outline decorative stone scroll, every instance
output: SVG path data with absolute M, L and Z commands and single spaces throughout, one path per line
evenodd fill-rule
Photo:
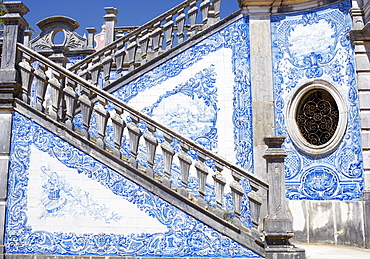
M 34 50 L 48 57 L 54 53 L 53 48 L 54 46 L 61 45 L 67 48 L 66 56 L 85 56 L 90 54 L 94 52 L 93 43 L 76 33 L 75 30 L 80 26 L 74 19 L 64 16 L 53 16 L 44 19 L 38 22 L 37 25 L 42 31 L 36 38 L 30 41 L 30 47 Z M 54 40 L 55 36 L 59 32 L 64 32 L 64 40 L 62 44 L 56 44 Z M 90 40 L 94 37 L 89 37 Z M 95 33 L 92 30 L 91 33 Z

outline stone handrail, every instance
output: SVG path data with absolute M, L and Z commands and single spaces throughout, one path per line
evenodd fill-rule
M 209 160 L 213 166 L 214 172 L 213 176 L 217 207 L 214 214 L 221 219 L 225 219 L 225 212 L 223 206 L 224 189 L 227 183 L 231 191 L 234 207 L 234 218 L 233 223 L 239 228 L 243 195 L 248 195 L 252 217 L 253 228 L 257 228 L 260 220 L 260 213 L 262 202 L 261 196 L 266 197 L 268 184 L 249 173 L 243 169 L 206 149 L 201 145 L 156 122 L 151 118 L 80 77 L 21 44 L 17 43 L 17 49 L 22 55 L 22 61 L 17 65 L 21 75 L 21 88 L 20 99 L 72 131 L 76 132 L 99 149 L 107 151 L 113 156 L 124 161 L 129 165 L 145 174 L 153 179 L 158 179 L 164 188 L 174 189 L 186 199 L 192 199 L 187 190 L 190 170 L 197 173 L 199 198 L 193 201 L 205 210 L 208 206 L 204 201 L 207 178 L 209 171 Z M 174 186 L 170 181 L 172 172 L 175 165 L 174 159 L 177 155 L 181 177 L 181 187 Z M 163 154 L 164 174 L 161 179 L 155 170 L 157 161 L 154 157 L 159 154 Z M 140 140 L 146 147 L 146 165 L 138 165 L 139 146 Z M 125 135 L 129 141 L 130 151 L 130 157 L 124 157 L 121 152 L 121 146 Z M 251 188 L 248 194 L 238 182 L 242 179 L 247 179 Z M 111 136 L 113 140 L 110 145 L 106 139 L 107 133 L 107 125 L 111 125 L 112 129 Z M 81 128 L 77 127 L 75 121 L 79 115 L 81 119 Z M 34 86 L 37 97 L 32 98 L 31 93 Z M 96 122 L 93 127 L 92 119 L 95 115 Z M 90 133 L 94 126 L 97 134 Z M 158 144 L 162 152 L 157 151 Z
M 68 69 L 86 79 L 90 79 L 93 84 L 97 86 L 100 72 L 103 72 L 104 86 L 108 85 L 113 67 L 117 73 L 117 78 L 119 78 L 128 71 L 130 71 L 156 57 L 166 51 L 171 49 L 176 44 L 180 44 L 185 40 L 192 37 L 201 30 L 209 26 L 219 20 L 221 0 L 213 0 L 211 3 L 210 0 L 187 0 L 182 3 L 143 25 L 125 34 L 121 37 Z M 196 24 L 199 9 L 202 15 L 202 25 Z M 187 16 L 185 12 L 187 9 Z

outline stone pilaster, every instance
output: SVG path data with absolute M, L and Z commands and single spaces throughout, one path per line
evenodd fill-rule
M 350 12 L 353 23 L 353 30 L 349 33 L 354 46 L 358 93 L 359 99 L 359 103 L 361 126 L 362 153 L 363 155 L 364 179 L 364 186 L 366 190 L 370 191 L 370 60 L 370 22 L 367 22 L 364 26 L 363 17 L 368 16 L 367 11 L 364 10 L 361 2 L 353 0 L 352 3 L 353 7 Z
M 105 46 L 109 45 L 111 43 L 115 40 L 115 31 L 114 33 L 115 26 L 118 21 L 116 17 L 116 15 L 118 12 L 116 8 L 110 7 L 105 7 L 106 15 L 104 16 L 105 22 Z
M 351 15 L 353 24 L 350 36 L 354 46 L 357 80 L 359 103 L 361 126 L 362 151 L 363 157 L 364 181 L 365 192 L 364 190 L 363 195 L 364 221 L 365 247 L 370 249 L 370 60 L 370 23 L 369 19 L 370 15 L 370 4 L 369 0 L 363 1 L 352 0 L 352 4 Z
M 264 220 L 265 248 L 266 258 L 282 259 L 305 258 L 305 250 L 297 248 L 290 244 L 289 239 L 294 236 L 292 222 L 292 218 L 288 210 L 285 195 L 285 184 L 284 159 L 287 155 L 286 151 L 280 147 L 285 140 L 285 136 L 270 136 L 263 139 L 268 147 L 263 157 L 266 159 L 267 171 L 266 171 L 269 184 L 268 203 L 268 213 Z
M 250 45 L 251 79 L 252 92 L 253 124 L 254 162 L 255 169 L 254 171 L 257 176 L 265 180 L 265 163 L 262 157 L 266 149 L 266 146 L 263 140 L 264 136 L 270 135 L 274 135 L 274 111 L 273 88 L 272 59 L 271 41 L 270 18 L 269 7 L 241 6 L 243 13 L 249 17 L 250 31 Z

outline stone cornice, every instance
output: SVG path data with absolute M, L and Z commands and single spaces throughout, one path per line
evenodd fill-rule
M 369 22 L 360 30 L 351 30 L 349 35 L 351 40 L 354 41 L 369 41 L 370 39 L 370 22 Z
M 283 13 L 288 13 L 311 9 L 327 5 L 342 1 L 343 0 L 283 0 L 238 0 L 239 6 L 243 11 L 244 15 L 252 15 L 262 13 L 268 13 L 272 14 Z

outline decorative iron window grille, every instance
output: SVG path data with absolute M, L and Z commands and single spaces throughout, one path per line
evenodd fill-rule
M 297 110 L 296 117 L 296 121 L 300 132 L 307 142 L 313 145 L 319 146 L 327 143 L 334 135 L 338 126 L 339 116 L 339 112 L 338 107 L 334 99 L 330 93 L 322 89 L 316 89 L 308 92 L 303 96 Z
M 290 138 L 296 147 L 305 153 L 312 155 L 322 155 L 333 151 L 340 143 L 346 132 L 348 119 L 347 107 L 347 103 L 342 92 L 335 86 L 324 80 L 317 79 L 306 83 L 296 88 L 287 104 L 286 113 L 286 122 L 287 132 Z

